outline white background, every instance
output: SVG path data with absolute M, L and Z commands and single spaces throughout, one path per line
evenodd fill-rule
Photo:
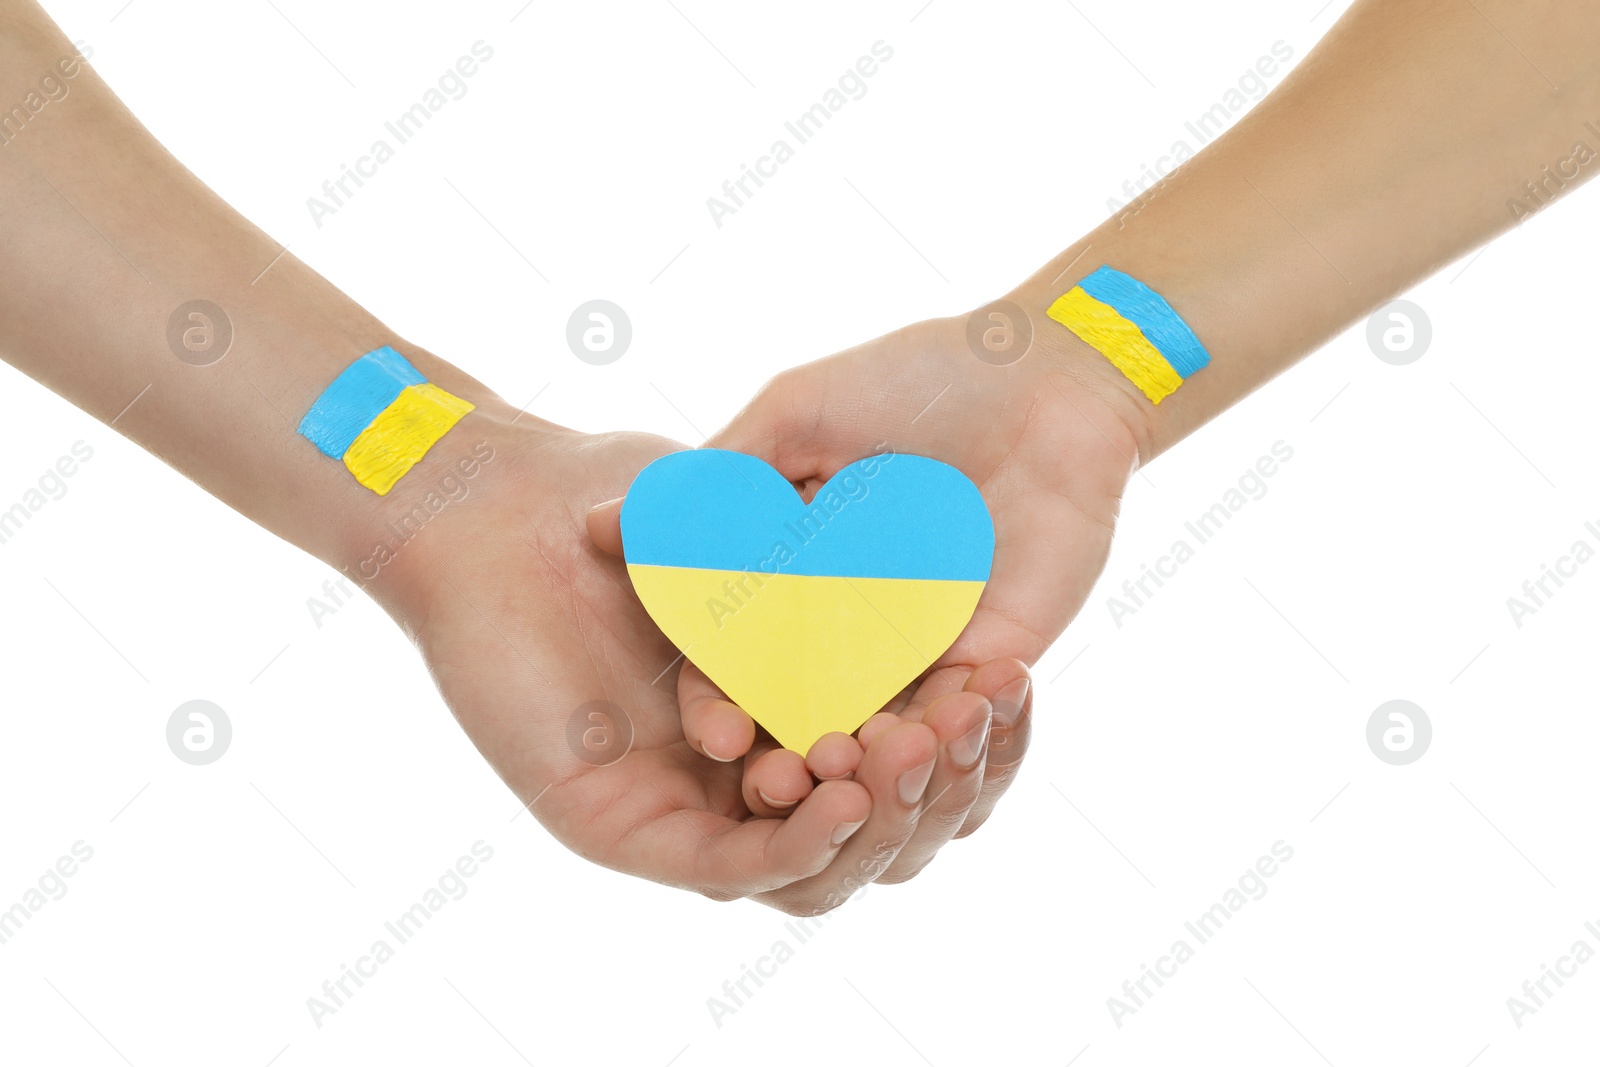
M 15 902 L 80 839 L 94 856 L 0 953 L 0 1060 L 83 1064 L 610 1063 L 653 1065 L 850 1062 L 1433 1064 L 1568 1062 L 1591 1041 L 1600 962 L 1585 967 L 1519 1030 L 1505 1002 L 1600 920 L 1592 644 L 1600 564 L 1584 569 L 1519 630 L 1505 602 L 1600 518 L 1588 430 L 1596 384 L 1590 254 L 1600 200 L 1582 193 L 1408 294 L 1432 318 L 1433 346 L 1409 367 L 1380 363 L 1358 327 L 1163 458 L 1132 484 L 1108 573 L 1079 619 L 1040 664 L 1034 751 L 992 823 L 905 887 L 872 887 L 801 946 L 779 914 L 750 903 L 719 905 L 589 866 L 546 837 L 474 753 L 398 631 L 365 600 L 315 624 L 305 603 L 333 573 L 241 519 L 84 413 L 4 369 L 0 509 L 16 501 L 79 439 L 95 455 L 0 553 L 6 740 L 0 751 L 0 909 Z M 591 4 L 476 0 L 402 7 L 339 0 L 53 0 L 49 8 L 141 119 L 222 195 L 399 330 L 544 416 L 585 428 L 636 426 L 696 444 L 774 372 L 923 317 L 963 312 L 1002 293 L 1108 213 L 1107 203 L 1281 39 L 1301 58 L 1341 12 L 1342 0 L 1054 4 L 952 0 L 763 5 L 697 0 Z M 356 198 L 317 229 L 304 204 L 481 38 L 495 58 Z M 1147 606 L 1117 628 L 1105 602 L 1281 439 L 1294 458 Z M 704 204 L 881 39 L 895 54 L 827 128 L 719 230 Z M 429 926 L 319 1029 L 305 1004 L 480 839 L 494 856 Z M 1294 858 L 1137 1013 L 1114 1024 L 1107 1003 L 1280 839 Z M 164 725 L 177 704 L 198 697 L 226 708 L 235 738 L 219 763 L 192 768 L 168 752 Z M 597 296 L 629 311 L 634 346 L 613 366 L 586 366 L 565 348 L 566 316 Z M 1364 739 L 1371 711 L 1393 697 L 1415 700 L 1432 718 L 1432 749 L 1409 767 L 1381 763 Z M 782 938 L 797 950 L 753 998 L 717 1026 L 706 1003 Z

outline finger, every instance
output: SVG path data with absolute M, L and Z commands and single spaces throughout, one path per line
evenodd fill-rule
M 813 374 L 792 370 L 780 374 L 768 382 L 728 425 L 715 433 L 707 442 L 709 446 L 729 449 L 757 456 L 765 460 L 792 482 L 802 484 L 819 473 L 817 463 L 819 452 L 826 451 L 826 445 L 818 439 L 824 431 Z
M 865 748 L 869 746 L 888 731 L 901 724 L 903 720 L 893 712 L 881 711 L 872 716 L 858 731 L 858 735 L 861 746 Z
M 591 541 L 604 552 L 619 557 L 624 555 L 620 524 L 620 516 L 624 498 L 617 498 L 591 507 L 586 518 L 586 526 Z
M 722 900 L 761 895 L 822 873 L 871 815 L 872 797 L 862 785 L 852 782 L 823 783 L 785 819 L 749 819 L 740 821 L 700 809 L 676 808 L 662 812 L 629 834 L 616 853 L 617 868 Z
M 746 754 L 755 740 L 755 724 L 748 714 L 731 701 L 706 675 L 686 660 L 678 676 L 678 694 L 683 732 L 690 745 L 703 754 L 720 762 L 730 762 Z
M 885 426 L 907 426 L 919 409 L 926 406 L 928 398 L 906 390 L 902 372 L 855 349 L 781 373 L 768 382 L 753 399 L 727 426 L 715 433 L 706 444 L 759 456 L 795 483 L 830 479 L 842 466 L 881 450 Z
M 746 760 L 742 789 L 746 805 L 753 814 L 766 818 L 787 816 L 812 791 L 813 780 L 803 758 L 798 754 L 783 748 L 769 738 L 755 742 Z
M 851 778 L 859 766 L 863 755 L 863 745 L 850 735 L 835 731 L 825 735 L 814 744 L 806 756 L 806 767 L 813 776 L 822 781 Z
M 1027 667 L 1020 659 L 1004 658 L 990 661 L 974 670 L 961 666 L 943 668 L 927 678 L 912 701 L 901 713 L 901 719 L 921 722 L 931 697 L 958 691 L 976 692 L 989 699 L 994 709 L 981 791 L 965 822 L 955 835 L 958 839 L 971 833 L 986 820 L 1015 777 L 1031 736 L 1031 678 Z
M 838 906 L 863 886 L 877 879 L 915 830 L 917 818 L 938 754 L 938 738 L 927 725 L 903 722 L 881 736 L 866 749 L 853 783 L 831 782 L 820 785 L 815 794 L 839 785 L 862 785 L 872 798 L 871 813 L 866 823 L 834 857 L 823 872 L 757 898 L 794 915 L 816 915 Z
M 964 824 L 969 810 L 979 797 L 984 775 L 984 757 L 991 718 L 991 704 L 981 693 L 963 691 L 942 696 L 928 704 L 921 720 L 939 738 L 939 754 L 914 833 L 878 880 L 887 883 L 903 882 L 919 873 Z
M 921 679 L 884 710 L 895 712 L 902 721 L 921 721 L 929 705 L 940 697 L 961 692 L 972 671 L 972 667 L 957 664 L 937 669 Z
M 959 838 L 971 834 L 989 818 L 999 800 L 1015 779 L 1031 739 L 1033 689 L 1025 667 L 1016 660 L 998 660 L 979 668 L 968 682 L 971 690 L 988 695 L 995 712 L 985 761 L 983 786 L 963 825 L 955 835 Z

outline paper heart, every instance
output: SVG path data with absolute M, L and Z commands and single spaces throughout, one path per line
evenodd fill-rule
M 993 524 L 978 489 L 957 469 L 924 457 L 890 453 L 858 461 L 838 472 L 806 505 L 786 478 L 758 458 L 725 450 L 703 449 L 670 454 L 645 467 L 632 484 L 620 515 L 625 557 L 634 588 L 652 619 L 684 654 L 785 747 L 804 755 L 818 738 L 831 731 L 852 732 L 943 655 L 970 620 L 990 572 L 994 546 Z

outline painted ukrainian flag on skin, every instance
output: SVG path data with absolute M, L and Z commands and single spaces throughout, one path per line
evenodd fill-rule
M 631 487 L 621 516 L 629 575 L 645 607 L 662 631 L 734 701 L 746 709 L 786 747 L 803 755 L 817 738 L 833 730 L 853 731 L 945 652 L 969 621 L 989 575 L 994 530 L 977 488 L 954 468 L 919 456 L 876 456 L 844 468 L 805 505 L 789 482 L 758 458 L 710 449 L 672 454 L 647 467 Z
M 1103 265 L 1052 304 L 1046 313 L 1103 354 L 1156 404 L 1175 391 L 1186 379 L 1209 364 L 1209 354 L 1192 330 L 1163 297 L 1137 279 Z
M 384 496 L 474 406 L 428 382 L 403 356 L 386 345 L 356 360 L 329 385 L 304 417 L 297 431 L 331 458 L 341 460 L 361 484 Z

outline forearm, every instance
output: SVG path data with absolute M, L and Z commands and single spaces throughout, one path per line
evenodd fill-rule
M 1524 183 L 1544 183 L 1540 198 L 1571 190 L 1596 168 L 1569 162 L 1558 182 L 1546 177 L 1575 156 L 1575 141 L 1600 152 L 1600 92 L 1600 8 L 1551 0 L 1359 0 L 1283 85 L 1222 138 L 1026 281 L 1012 297 L 1035 316 L 1037 330 L 1071 367 L 1120 392 L 1147 461 L 1388 299 L 1518 221 L 1507 200 L 1535 204 Z M 1086 346 L 1039 312 L 1102 263 L 1131 274 L 1161 293 L 1194 330 L 1212 356 L 1210 364 L 1155 406 Z
M 0 356 L 143 446 L 258 523 L 339 567 L 359 557 L 387 512 L 410 502 L 378 497 L 295 432 L 300 419 L 339 372 L 366 352 L 388 343 L 400 349 L 426 377 L 493 417 L 504 408 L 485 388 L 447 364 L 404 344 L 389 329 L 228 206 L 164 150 L 85 63 L 57 64 L 77 51 L 33 2 L 0 1 L 0 107 L 24 101 L 32 91 L 49 103 L 0 129 Z M 225 357 L 203 366 L 218 350 L 181 357 L 169 338 L 169 321 L 178 307 L 200 298 L 222 308 L 234 333 Z M 448 465 L 457 449 L 426 460 Z M 54 78 L 49 96 L 40 91 L 44 77 Z

